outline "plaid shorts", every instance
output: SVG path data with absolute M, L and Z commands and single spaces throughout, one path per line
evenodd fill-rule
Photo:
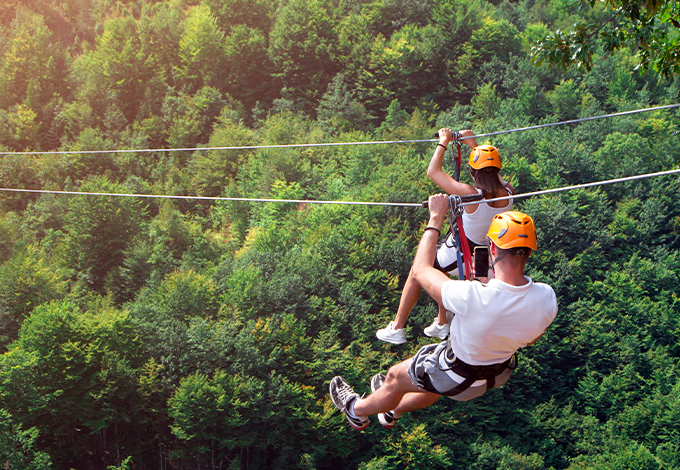
M 412 359 L 408 369 L 408 375 L 414 384 L 424 390 L 446 396 L 446 393 L 462 383 L 466 379 L 451 370 L 446 357 L 447 340 L 437 344 L 427 345 L 421 348 Z M 487 382 L 483 378 L 475 382 L 466 390 L 449 398 L 458 401 L 466 401 L 483 395 L 487 390 Z M 506 383 L 512 373 L 512 368 L 507 368 L 496 376 L 494 388 L 500 387 Z

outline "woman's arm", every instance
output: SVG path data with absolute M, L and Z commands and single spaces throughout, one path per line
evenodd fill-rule
M 461 196 L 471 194 L 476 194 L 477 192 L 473 187 L 467 184 L 459 182 L 444 172 L 442 168 L 445 151 L 448 144 L 453 138 L 453 133 L 451 129 L 444 128 L 439 130 L 440 141 L 440 145 L 437 145 L 428 168 L 427 176 L 444 191 L 449 194 L 455 194 Z M 469 141 L 474 141 L 474 139 L 466 139 Z

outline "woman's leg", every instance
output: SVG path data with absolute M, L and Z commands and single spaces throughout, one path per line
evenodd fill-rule
M 404 286 L 401 297 L 399 306 L 393 325 L 393 329 L 403 329 L 406 321 L 412 309 L 416 304 L 419 298 L 421 290 L 421 287 L 413 275 L 413 271 L 411 270 Z
M 447 315 L 446 313 L 447 311 L 445 307 L 440 303 L 439 305 L 438 303 L 438 316 L 437 321 L 440 326 L 444 325 L 448 323 Z

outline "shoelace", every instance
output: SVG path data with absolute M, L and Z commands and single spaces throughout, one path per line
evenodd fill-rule
M 352 397 L 358 396 L 349 385 L 343 383 L 343 384 L 338 387 L 338 397 L 343 404 L 343 411 L 347 409 L 347 405 Z

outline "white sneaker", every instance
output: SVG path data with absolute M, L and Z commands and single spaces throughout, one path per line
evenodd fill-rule
M 443 325 L 439 325 L 438 320 L 435 318 L 434 322 L 423 330 L 425 335 L 429 337 L 435 337 L 439 338 L 443 340 L 446 339 L 449 334 L 450 325 L 451 324 L 447 323 Z
M 390 322 L 386 328 L 380 329 L 376 332 L 376 337 L 381 340 L 387 342 L 394 344 L 402 344 L 407 342 L 404 329 L 393 329 L 393 322 Z

